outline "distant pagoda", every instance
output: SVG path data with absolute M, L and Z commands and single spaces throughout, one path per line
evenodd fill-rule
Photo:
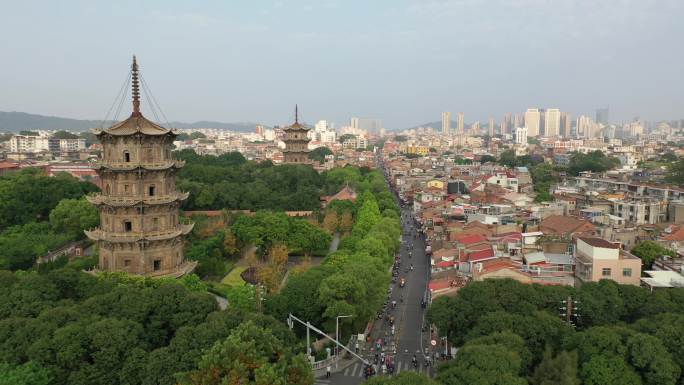
M 308 136 L 308 131 L 311 129 L 298 121 L 298 109 L 296 105 L 295 110 L 295 123 L 284 128 L 284 137 L 285 149 L 283 152 L 283 164 L 307 164 L 311 163 L 308 157 L 309 153 L 308 144 L 310 140 Z
M 143 117 L 140 111 L 140 98 L 138 66 L 134 55 L 131 70 L 133 112 L 129 118 L 106 129 L 93 130 L 103 146 L 102 159 L 96 170 L 101 179 L 102 193 L 86 198 L 99 209 L 101 222 L 99 228 L 85 232 L 88 237 L 96 242 L 99 247 L 99 271 L 119 271 L 148 276 L 181 276 L 193 270 L 197 263 L 184 260 L 183 237 L 193 229 L 193 224 L 180 224 L 178 215 L 180 203 L 187 198 L 188 194 L 176 190 L 176 173 L 185 165 L 183 161 L 174 160 L 171 153 L 172 143 L 178 132 L 161 126 Z

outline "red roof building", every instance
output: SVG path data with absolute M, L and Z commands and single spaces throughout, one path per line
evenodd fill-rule
M 357 198 L 357 193 L 347 185 L 337 193 L 331 196 L 325 196 L 321 198 L 323 207 L 327 206 L 329 203 L 335 200 L 345 200 L 355 202 Z

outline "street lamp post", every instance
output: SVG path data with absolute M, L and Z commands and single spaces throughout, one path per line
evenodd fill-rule
M 351 315 L 341 315 L 336 317 L 336 340 L 339 344 L 339 319 L 342 318 L 348 318 L 353 316 Z M 338 366 L 339 360 L 337 356 L 339 353 L 339 348 L 337 344 L 335 346 L 335 359 L 336 367 Z

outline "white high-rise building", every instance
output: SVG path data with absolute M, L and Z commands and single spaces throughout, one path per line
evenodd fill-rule
M 380 134 L 381 129 L 383 128 L 381 120 L 376 118 L 362 117 L 352 117 L 350 120 L 350 126 L 355 129 L 363 130 L 371 134 Z
M 630 123 L 629 128 L 629 133 L 631 137 L 640 137 L 644 135 L 645 132 L 643 123 L 637 119 L 634 120 L 634 121 Z
M 572 122 L 570 114 L 566 112 L 562 112 L 561 114 L 560 121 L 560 133 L 565 139 L 570 138 L 571 134 L 572 124 Z
M 503 119 L 500 127 L 500 131 L 501 135 L 504 135 L 509 133 L 512 119 L 511 113 L 506 113 Z
M 459 134 L 463 134 L 464 132 L 464 114 L 463 112 L 459 112 L 458 114 L 457 121 L 457 133 Z
M 320 142 L 328 144 L 335 143 L 336 139 L 336 133 L 333 126 L 326 120 L 319 120 L 315 125 L 313 130 L 308 131 L 308 136 L 311 140 Z
M 330 126 L 327 120 L 320 120 L 315 124 L 314 128 L 316 132 L 317 131 L 321 132 L 326 131 L 330 129 Z
M 450 112 L 443 112 L 442 115 L 442 134 L 445 135 L 449 135 L 450 133 L 450 127 L 451 121 Z
M 559 136 L 560 132 L 561 113 L 559 109 L 555 108 L 545 110 L 545 122 L 544 126 L 545 128 L 544 137 L 554 137 Z
M 514 116 L 513 122 L 513 126 L 512 128 L 514 129 L 522 126 L 522 120 L 520 114 L 516 113 Z
M 493 137 L 495 134 L 495 124 L 493 116 L 488 119 L 488 132 L 490 137 Z
M 350 120 L 350 127 L 352 127 L 354 129 L 359 129 L 359 118 L 355 117 L 352 117 Z
M 517 127 L 515 130 L 515 144 L 523 146 L 527 146 L 528 129 L 525 127 Z
M 527 135 L 533 137 L 539 136 L 540 120 L 540 112 L 538 108 L 528 108 L 524 115 L 525 125 L 526 130 L 527 128 Z
M 589 117 L 584 115 L 580 115 L 577 120 L 577 125 L 576 123 L 577 131 L 577 136 L 589 139 L 596 138 L 600 131 L 598 127 L 594 121 Z

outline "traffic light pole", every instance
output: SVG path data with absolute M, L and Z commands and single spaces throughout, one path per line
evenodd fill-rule
M 291 314 L 289 314 L 287 321 L 289 327 L 292 329 L 295 321 L 303 325 L 307 328 L 307 353 L 310 357 L 311 350 L 310 345 L 310 330 L 312 330 L 318 334 L 334 342 L 339 348 L 343 349 L 364 363 L 369 366 L 370 362 L 363 358 L 342 344 L 336 339 L 331 337 L 308 322 L 303 321 L 296 317 Z

